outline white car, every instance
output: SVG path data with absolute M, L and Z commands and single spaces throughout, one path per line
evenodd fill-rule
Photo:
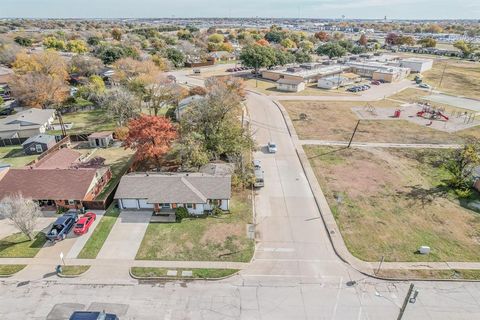
M 268 142 L 267 146 L 269 154 L 270 153 L 276 153 L 277 151 L 277 146 L 276 144 L 272 142 Z
M 431 86 L 427 84 L 423 83 L 422 82 L 419 86 L 420 88 L 429 89 L 431 88 Z

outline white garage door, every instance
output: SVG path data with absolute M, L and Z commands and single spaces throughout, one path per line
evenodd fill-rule
M 152 204 L 147 203 L 147 200 L 143 199 L 139 199 L 139 204 L 141 209 L 153 209 L 154 205 Z
M 137 199 L 122 199 L 122 207 L 125 209 L 138 209 L 138 203 Z

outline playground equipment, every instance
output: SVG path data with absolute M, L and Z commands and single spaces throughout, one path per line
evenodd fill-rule
M 444 114 L 444 109 L 441 109 L 433 108 L 429 106 L 424 106 L 421 111 L 417 112 L 417 116 L 420 117 L 431 120 L 449 121 L 449 117 Z
M 372 105 L 368 103 L 367 104 L 364 109 L 366 111 L 375 116 L 377 115 L 376 108 Z

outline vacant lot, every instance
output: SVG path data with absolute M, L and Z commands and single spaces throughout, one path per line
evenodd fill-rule
M 453 94 L 453 95 L 464 96 L 480 99 L 480 94 L 479 90 L 480 86 L 480 68 L 478 63 L 477 63 L 449 59 L 445 60 L 437 60 L 435 61 L 432 69 L 424 73 L 423 78 L 424 82 L 429 84 L 438 90 Z
M 16 146 L 0 147 L 0 164 L 8 164 L 12 167 L 17 168 L 22 167 L 29 163 L 37 158 L 37 155 L 29 156 L 25 155 L 21 146 L 18 145 Z
M 292 120 L 299 138 L 304 140 L 313 139 L 335 141 L 349 141 L 358 120 L 357 116 L 352 112 L 351 107 L 365 107 L 369 105 L 379 108 L 391 108 L 398 107 L 402 101 L 382 100 L 373 102 L 331 101 L 333 102 L 313 101 L 282 101 L 282 105 L 286 108 Z M 362 120 L 353 141 L 362 142 L 420 143 L 461 143 L 465 136 L 473 136 L 480 135 L 480 128 L 474 128 L 467 131 L 454 134 L 439 131 L 404 120 Z M 300 113 L 304 113 L 308 116 L 308 120 L 300 120 Z
M 185 219 L 180 223 L 163 224 L 159 223 L 151 223 L 148 227 L 136 257 L 140 260 L 179 260 L 202 261 L 224 261 L 249 262 L 253 254 L 254 243 L 246 237 L 246 225 L 252 222 L 252 211 L 250 193 L 246 191 L 235 195 L 231 201 L 231 213 L 215 217 L 191 218 Z
M 103 148 L 93 149 L 89 148 L 83 149 L 78 149 L 78 151 L 87 154 L 92 153 L 92 157 L 101 157 L 105 159 L 105 164 L 110 166 L 112 173 L 112 178 L 101 193 L 97 196 L 96 200 L 101 200 L 105 198 L 111 191 L 111 190 L 117 186 L 121 178 L 126 172 L 132 164 L 134 151 L 130 149 L 125 149 L 122 147 L 110 147 L 108 148 Z
M 352 253 L 361 259 L 369 261 L 378 261 L 384 255 L 386 261 L 480 261 L 480 214 L 463 208 L 459 204 L 443 186 L 442 182 L 448 175 L 441 165 L 447 150 L 415 150 L 341 149 L 307 146 L 305 149 L 329 203 L 347 246 Z M 431 255 L 419 255 L 415 252 L 422 244 L 432 247 Z

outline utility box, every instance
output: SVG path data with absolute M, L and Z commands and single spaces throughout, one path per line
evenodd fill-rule
M 429 254 L 431 250 L 429 246 L 421 246 L 418 251 L 421 254 Z

